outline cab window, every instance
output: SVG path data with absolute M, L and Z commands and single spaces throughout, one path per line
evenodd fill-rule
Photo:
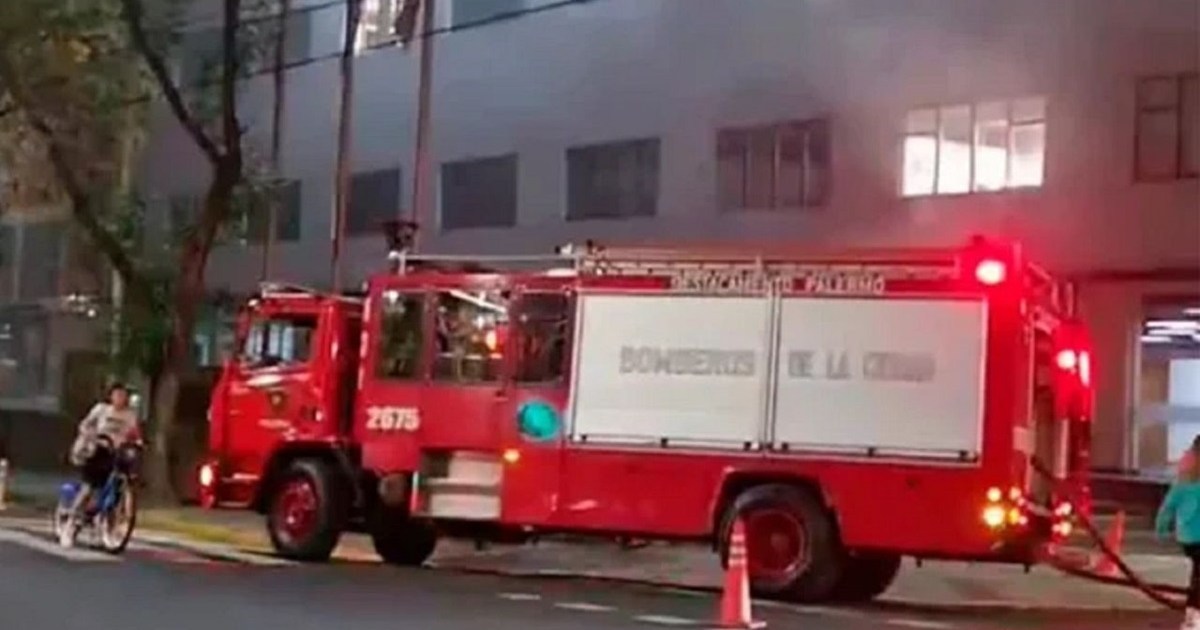
M 508 330 L 508 299 L 502 292 L 449 290 L 439 293 L 437 297 L 436 328 L 436 353 L 434 367 L 435 380 L 463 383 L 482 383 L 498 381 L 502 376 L 503 352 Z
M 251 325 L 244 342 L 242 352 L 242 361 L 247 367 L 256 368 L 307 363 L 310 357 L 317 326 L 317 317 L 289 315 L 287 316 L 272 316 L 258 319 Z
M 418 294 L 405 294 L 395 291 L 385 291 L 382 296 L 380 311 L 380 328 L 379 343 L 375 371 L 377 378 L 396 380 L 410 380 L 420 377 L 424 303 L 423 296 Z
M 552 293 L 522 295 L 519 319 L 520 332 L 517 353 L 516 380 L 522 383 L 547 383 L 559 381 L 566 373 L 565 359 L 568 335 L 570 299 L 565 295 Z

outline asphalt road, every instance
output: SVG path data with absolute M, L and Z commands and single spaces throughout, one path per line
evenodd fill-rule
M 586 630 L 673 627 L 713 628 L 717 602 L 713 596 L 579 580 L 534 580 L 357 564 L 314 566 L 269 566 L 168 544 L 141 543 L 117 560 L 85 548 L 65 552 L 38 534 L 0 528 L 0 628 L 19 630 L 92 630 L 98 626 L 128 630 L 228 630 L 278 628 L 290 630 L 379 629 Z M 1174 618 L 1118 618 L 1102 615 L 1086 618 L 1027 615 L 952 615 L 914 611 L 758 606 L 754 615 L 770 627 L 803 630 L 882 630 L 912 628 L 931 630 L 1143 630 L 1179 627 Z

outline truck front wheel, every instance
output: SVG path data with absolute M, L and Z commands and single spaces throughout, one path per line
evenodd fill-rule
M 407 510 L 379 506 L 373 510 L 368 520 L 368 529 L 376 552 L 387 563 L 400 566 L 420 566 L 430 557 L 436 548 L 437 533 L 431 522 L 412 518 L 408 515 Z
M 882 594 L 891 586 L 899 572 L 902 558 L 897 554 L 864 553 L 848 557 L 846 567 L 841 580 L 835 591 L 835 598 L 845 602 L 863 602 L 872 600 Z
M 721 529 L 721 550 L 723 563 L 727 563 L 729 542 L 735 520 L 741 518 L 746 530 L 747 558 L 751 590 L 758 596 L 802 602 L 819 602 L 831 599 L 845 569 L 845 556 L 832 517 L 819 500 L 806 490 L 786 484 L 770 484 L 750 488 L 738 496 L 727 509 Z
M 272 543 L 278 555 L 294 560 L 319 562 L 328 560 L 337 544 L 345 521 L 347 500 L 336 471 L 329 465 L 319 460 L 303 459 L 292 462 L 273 485 L 268 505 L 267 526 Z

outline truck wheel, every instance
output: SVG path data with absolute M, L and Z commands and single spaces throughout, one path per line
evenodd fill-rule
M 819 602 L 831 599 L 843 574 L 845 556 L 831 516 L 819 500 L 806 491 L 790 485 L 771 484 L 750 488 L 738 496 L 729 507 L 723 520 L 720 546 L 723 566 L 727 562 L 729 541 L 735 518 L 742 518 L 746 529 L 748 569 L 752 593 L 759 596 L 803 602 Z
M 369 532 L 376 552 L 387 563 L 400 566 L 420 566 L 432 555 L 437 543 L 437 534 L 432 524 L 427 521 L 410 518 L 406 510 L 380 507 L 372 511 L 368 524 Z
M 273 485 L 268 505 L 267 524 L 272 544 L 279 555 L 290 559 L 321 562 L 328 560 L 340 537 L 347 513 L 346 494 L 336 471 L 324 462 L 312 459 L 302 459 L 292 463 Z
M 852 555 L 846 559 L 846 566 L 841 580 L 835 590 L 835 598 L 845 602 L 864 602 L 872 600 L 885 592 L 892 584 L 900 570 L 902 558 L 896 554 L 866 553 L 861 555 Z

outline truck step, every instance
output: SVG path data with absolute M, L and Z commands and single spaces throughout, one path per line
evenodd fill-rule
M 425 512 L 427 516 L 434 518 L 459 519 L 466 520 L 496 520 L 500 518 L 501 512 L 501 501 L 498 493 L 477 494 L 464 492 L 432 491 L 428 495 Z

